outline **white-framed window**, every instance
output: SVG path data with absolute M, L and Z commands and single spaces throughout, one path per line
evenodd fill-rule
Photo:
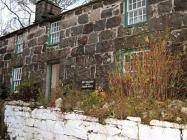
M 51 45 L 56 44 L 60 42 L 60 28 L 58 20 L 57 22 L 55 22 L 51 23 L 49 37 L 49 45 Z
M 17 87 L 20 85 L 22 76 L 22 67 L 16 67 L 18 68 L 14 68 L 13 71 L 12 83 L 13 85 L 13 91 L 17 91 Z
M 135 72 L 137 67 L 136 66 L 136 62 L 140 60 L 140 61 L 144 62 L 142 61 L 144 61 L 144 56 L 150 51 L 148 50 L 138 50 L 134 51 L 128 52 L 124 54 L 123 63 L 123 71 L 124 73 L 129 72 Z M 136 59 L 140 59 L 138 60 Z
M 147 0 L 126 0 L 126 22 L 127 26 L 132 25 L 139 23 L 145 22 L 147 19 Z
M 21 35 L 17 35 L 16 42 L 16 53 L 18 54 L 23 52 L 23 34 L 19 34 Z
M 69 79 L 68 78 L 68 70 L 65 66 L 63 76 L 64 81 L 65 80 Z

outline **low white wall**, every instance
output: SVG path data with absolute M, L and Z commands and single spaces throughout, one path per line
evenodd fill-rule
M 14 138 L 17 140 L 187 140 L 187 126 L 174 123 L 164 122 L 154 120 L 150 122 L 150 125 L 146 125 L 142 124 L 140 118 L 129 117 L 125 120 L 107 119 L 105 120 L 106 124 L 104 125 L 100 124 L 97 118 L 94 118 L 82 115 L 79 113 L 71 112 L 73 113 L 63 113 L 57 108 L 51 108 L 45 109 L 41 108 L 32 110 L 28 106 L 29 104 L 19 102 L 9 102 L 5 107 L 5 123 L 8 128 L 7 130 L 12 140 Z

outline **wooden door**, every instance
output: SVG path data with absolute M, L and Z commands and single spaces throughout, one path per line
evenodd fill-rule
M 57 89 L 59 80 L 59 75 L 60 65 L 58 64 L 49 64 L 48 67 L 48 77 L 47 75 L 48 83 L 47 87 L 48 91 L 47 89 L 48 95 L 48 99 L 49 99 L 53 102 L 55 101 L 57 93 Z

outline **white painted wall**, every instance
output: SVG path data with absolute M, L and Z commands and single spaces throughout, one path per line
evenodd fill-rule
M 187 140 L 187 126 L 174 123 L 164 122 L 154 120 L 150 122 L 150 125 L 146 125 L 142 124 L 140 118 L 127 117 L 127 120 L 105 119 L 105 125 L 100 124 L 96 118 L 85 116 L 80 113 L 74 113 L 76 112 L 68 113 L 63 113 L 57 108 L 51 108 L 45 109 L 41 108 L 32 110 L 28 106 L 30 105 L 22 102 L 17 102 L 13 101 L 8 103 L 5 107 L 5 123 L 8 128 L 8 133 L 12 139 L 14 138 L 17 140 Z

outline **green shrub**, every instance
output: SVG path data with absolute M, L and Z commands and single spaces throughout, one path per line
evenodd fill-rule
M 18 86 L 18 90 L 17 92 L 12 94 L 10 98 L 14 100 L 20 100 L 28 102 L 31 101 L 37 101 L 39 96 L 40 96 L 40 86 L 38 82 L 31 80 L 27 80 L 29 81 L 24 81 Z

